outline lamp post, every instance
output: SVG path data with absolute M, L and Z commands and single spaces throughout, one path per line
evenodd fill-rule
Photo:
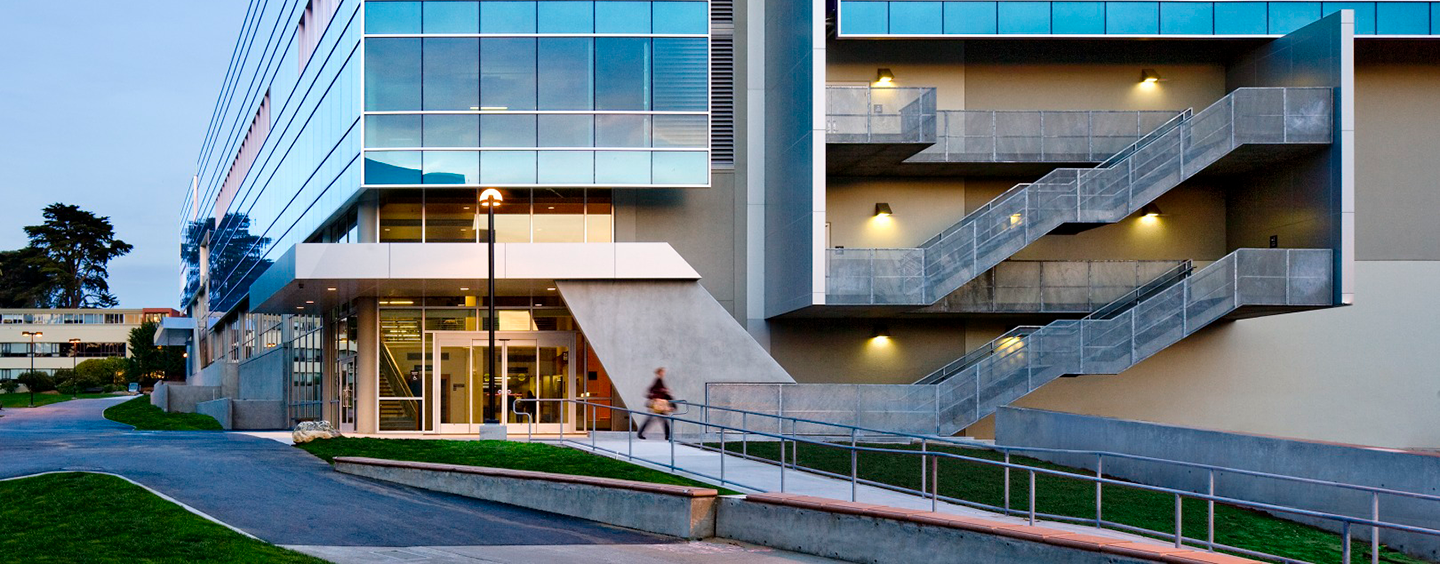
M 72 361 L 71 383 L 72 385 L 72 399 L 78 399 L 78 375 L 75 373 L 78 366 L 78 348 L 81 342 L 80 338 L 72 338 L 67 341 L 71 344 L 70 354 Z
M 487 188 L 480 195 L 480 205 L 486 208 L 488 219 L 487 241 L 488 253 L 488 266 L 487 270 L 488 286 L 487 298 L 488 312 L 486 323 L 489 345 L 488 350 L 486 388 L 486 403 L 485 424 L 499 424 L 498 413 L 496 379 L 496 340 L 495 335 L 497 323 L 495 307 L 495 245 L 496 241 L 494 209 L 503 203 L 503 196 L 498 189 Z
M 29 338 L 30 373 L 34 374 L 35 368 L 34 364 L 35 354 L 35 339 L 43 336 L 43 332 L 22 331 L 21 335 Z M 30 398 L 29 407 L 34 407 L 34 389 L 33 382 L 27 386 Z

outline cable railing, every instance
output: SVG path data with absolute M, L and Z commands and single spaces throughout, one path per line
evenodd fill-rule
M 1364 528 L 1370 531 L 1370 561 L 1379 563 L 1381 531 L 1440 537 L 1440 529 L 1387 521 L 1381 517 L 1381 495 L 1396 496 L 1440 504 L 1440 496 L 1377 487 L 1112 452 L 984 445 L 955 439 L 861 427 L 677 400 L 675 404 L 687 410 L 671 414 L 644 414 L 669 421 L 668 457 L 655 458 L 636 453 L 633 434 L 627 430 L 625 451 L 600 445 L 593 432 L 587 441 L 560 437 L 556 442 L 646 463 L 724 486 L 751 491 L 777 491 L 765 484 L 742 482 L 727 474 L 727 458 L 758 462 L 776 470 L 780 493 L 787 490 L 787 475 L 803 474 L 850 481 L 850 501 L 857 501 L 861 485 L 911 495 L 930 501 L 932 511 L 939 511 L 941 502 L 1021 518 L 1032 526 L 1042 519 L 1116 530 L 1168 541 L 1174 546 L 1226 552 L 1282 563 L 1308 562 L 1216 541 L 1216 504 L 1272 514 L 1330 522 L 1339 530 L 1342 563 L 1352 563 L 1354 528 Z M 1372 498 L 1371 513 L 1363 517 L 1219 495 L 1217 476 L 1245 476 L 1366 493 Z M 1173 497 L 1174 515 L 1172 531 L 1147 528 L 1106 518 L 1104 500 L 1107 486 Z M 968 463 L 1001 470 L 1004 482 L 1000 506 L 941 494 L 940 460 Z M 1205 492 L 1137 483 L 1104 476 L 1104 463 L 1108 458 L 1166 464 L 1207 473 Z M 1041 477 L 1087 482 L 1094 486 L 1094 518 L 1042 511 L 1035 482 Z M 918 458 L 919 489 L 861 477 L 860 453 Z M 1013 453 L 1041 453 L 1096 456 L 1095 475 L 1023 464 L 1012 460 Z M 802 465 L 799 460 L 801 444 L 847 452 L 850 463 L 849 472 L 838 472 Z M 718 473 L 677 464 L 676 445 L 706 450 L 718 455 Z M 625 408 L 574 399 L 518 399 L 514 402 L 562 402 L 574 404 L 586 420 L 599 409 L 614 409 L 630 414 L 641 413 Z M 1185 501 L 1205 504 L 1204 536 L 1185 533 Z M 1012 473 L 1024 473 L 1028 489 L 1023 507 L 1012 506 Z M 941 447 L 994 451 L 1004 456 L 1002 461 L 934 449 Z M 776 444 L 778 455 L 774 459 L 749 453 L 750 442 Z M 920 446 L 918 450 L 880 446 L 899 442 Z M 682 425 L 687 425 L 694 432 L 682 433 Z

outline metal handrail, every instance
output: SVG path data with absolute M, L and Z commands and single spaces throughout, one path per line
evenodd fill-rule
M 1018 326 L 996 338 L 936 371 L 914 382 L 915 385 L 925 385 L 938 384 L 948 379 L 952 376 L 980 362 L 994 354 L 999 349 L 1010 346 L 1010 341 L 1005 345 L 998 344 L 1009 339 L 1019 339 L 1029 335 L 1041 328 L 1041 326 Z
M 1378 559 L 1378 530 L 1383 529 L 1440 537 L 1440 530 L 1378 520 L 1378 511 L 1370 519 L 1214 495 L 1212 472 L 1210 494 L 1104 478 L 1099 471 L 1093 476 L 1009 462 L 1008 452 L 1005 462 L 925 449 L 928 443 L 923 443 L 920 451 L 859 445 L 857 431 L 862 430 L 898 436 L 915 436 L 910 434 L 871 430 L 858 427 L 721 407 L 676 400 L 676 402 L 699 407 L 708 412 L 703 422 L 667 414 L 650 414 L 668 420 L 672 425 L 669 442 L 671 455 L 668 465 L 642 458 L 640 460 L 667 467 L 674 473 L 685 473 L 752 490 L 761 490 L 725 478 L 725 455 L 732 454 L 725 446 L 726 435 L 732 432 L 741 434 L 743 440 L 752 435 L 779 440 L 780 492 L 785 490 L 785 472 L 787 468 L 838 477 L 843 475 L 802 467 L 796 461 L 786 462 L 786 442 L 792 442 L 797 449 L 800 443 L 847 450 L 851 456 L 852 502 L 857 496 L 859 478 L 858 454 L 863 452 L 896 454 L 921 457 L 922 489 L 917 490 L 865 480 L 868 485 L 880 485 L 891 490 L 917 494 L 932 499 L 932 510 L 937 510 L 939 500 L 999 510 L 1007 514 L 1025 515 L 1032 526 L 1038 517 L 1060 517 L 1073 522 L 1092 523 L 1096 526 L 1110 526 L 1171 539 L 1176 547 L 1184 546 L 1187 540 L 1212 550 L 1221 549 L 1288 562 L 1302 562 L 1280 556 L 1224 545 L 1214 541 L 1215 503 L 1257 510 L 1339 522 L 1342 530 L 1342 562 L 1350 563 L 1352 526 L 1370 527 L 1376 534 L 1372 534 L 1372 562 Z M 1156 531 L 1104 520 L 1101 513 L 1102 488 L 1107 485 L 1130 488 L 1173 496 L 1175 500 L 1175 533 Z M 1002 468 L 1005 472 L 1005 508 L 1000 508 L 939 495 L 938 467 L 941 458 Z M 1048 515 L 1037 511 L 1035 489 L 1036 475 L 1073 479 L 1094 483 L 1096 487 L 1096 518 L 1092 520 L 1072 517 Z M 678 422 L 704 427 L 701 437 L 713 435 L 712 428 L 720 431 L 720 477 L 675 466 L 674 447 L 678 433 Z M 777 434 L 710 422 L 708 413 L 710 409 L 781 419 Z M 1183 500 L 1187 498 L 1207 503 L 1207 539 L 1185 537 L 1183 531 Z M 796 422 L 813 423 L 851 429 L 849 445 L 804 438 L 794 432 Z M 1009 508 L 1010 470 L 1026 471 L 1029 477 L 1028 508 L 1023 511 Z M 572 399 L 550 399 L 533 398 L 515 400 L 535 402 L 545 401 L 566 402 L 592 408 L 601 407 L 635 414 L 635 410 Z M 559 443 L 570 443 L 635 459 L 632 447 L 627 453 L 597 447 L 592 432 L 590 446 L 561 437 Z M 783 421 L 792 421 L 792 434 L 785 435 Z M 930 473 L 928 482 L 931 491 L 924 491 L 926 470 Z M 717 450 L 702 443 L 691 443 L 697 448 Z M 919 437 L 927 441 L 948 442 L 935 437 Z M 1325 483 L 1319 480 L 1299 479 L 1310 483 Z M 1436 498 L 1415 493 L 1415 497 Z M 1239 474 L 1249 472 L 1231 468 Z M 741 455 L 750 458 L 743 450 Z M 975 445 L 959 445 L 971 448 Z
M 1183 280 L 1193 273 L 1194 269 L 1192 261 L 1187 259 L 1180 264 L 1175 266 L 1148 282 L 1090 313 L 1083 319 L 1107 319 L 1125 311 L 1166 289 Z
M 1137 140 L 1119 151 L 1095 167 L 1099 169 L 1108 168 L 1127 158 L 1180 126 L 1194 115 L 1193 108 L 1187 108 Z

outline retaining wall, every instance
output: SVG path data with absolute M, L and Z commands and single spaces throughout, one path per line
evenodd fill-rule
M 1440 455 L 1198 429 L 1136 421 L 1001 406 L 995 415 L 996 441 L 999 445 L 1113 452 L 1435 495 L 1440 495 Z M 1369 519 L 1373 500 L 1370 493 L 1219 472 L 1215 473 L 1216 495 Z M 1110 457 L 1103 460 L 1105 475 L 1147 484 L 1204 493 L 1208 489 L 1209 473 L 1205 470 L 1153 462 L 1131 461 Z M 1382 494 L 1379 498 L 1381 520 L 1430 528 L 1440 528 L 1440 503 Z M 1440 561 L 1440 537 L 1381 530 L 1381 543 L 1431 561 Z M 1097 462 L 1095 455 L 1026 454 L 1049 461 L 1094 470 Z M 1277 515 L 1339 532 L 1339 523 L 1327 520 L 1309 520 L 1286 514 Z M 1359 539 L 1370 539 L 1370 528 L 1352 527 L 1352 534 Z
M 231 406 L 231 400 L 223 397 L 215 400 L 200 402 L 196 404 L 195 413 L 209 416 L 215 419 L 219 422 L 223 429 L 228 430 L 232 429 Z

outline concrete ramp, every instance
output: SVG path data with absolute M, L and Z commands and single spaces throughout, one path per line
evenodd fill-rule
M 656 367 L 667 367 L 667 383 L 677 399 L 703 402 L 706 382 L 795 382 L 792 378 L 697 281 L 670 281 L 596 280 L 592 281 L 558 281 L 557 286 L 565 301 L 610 377 L 626 406 L 632 409 L 643 409 L 646 392 Z

